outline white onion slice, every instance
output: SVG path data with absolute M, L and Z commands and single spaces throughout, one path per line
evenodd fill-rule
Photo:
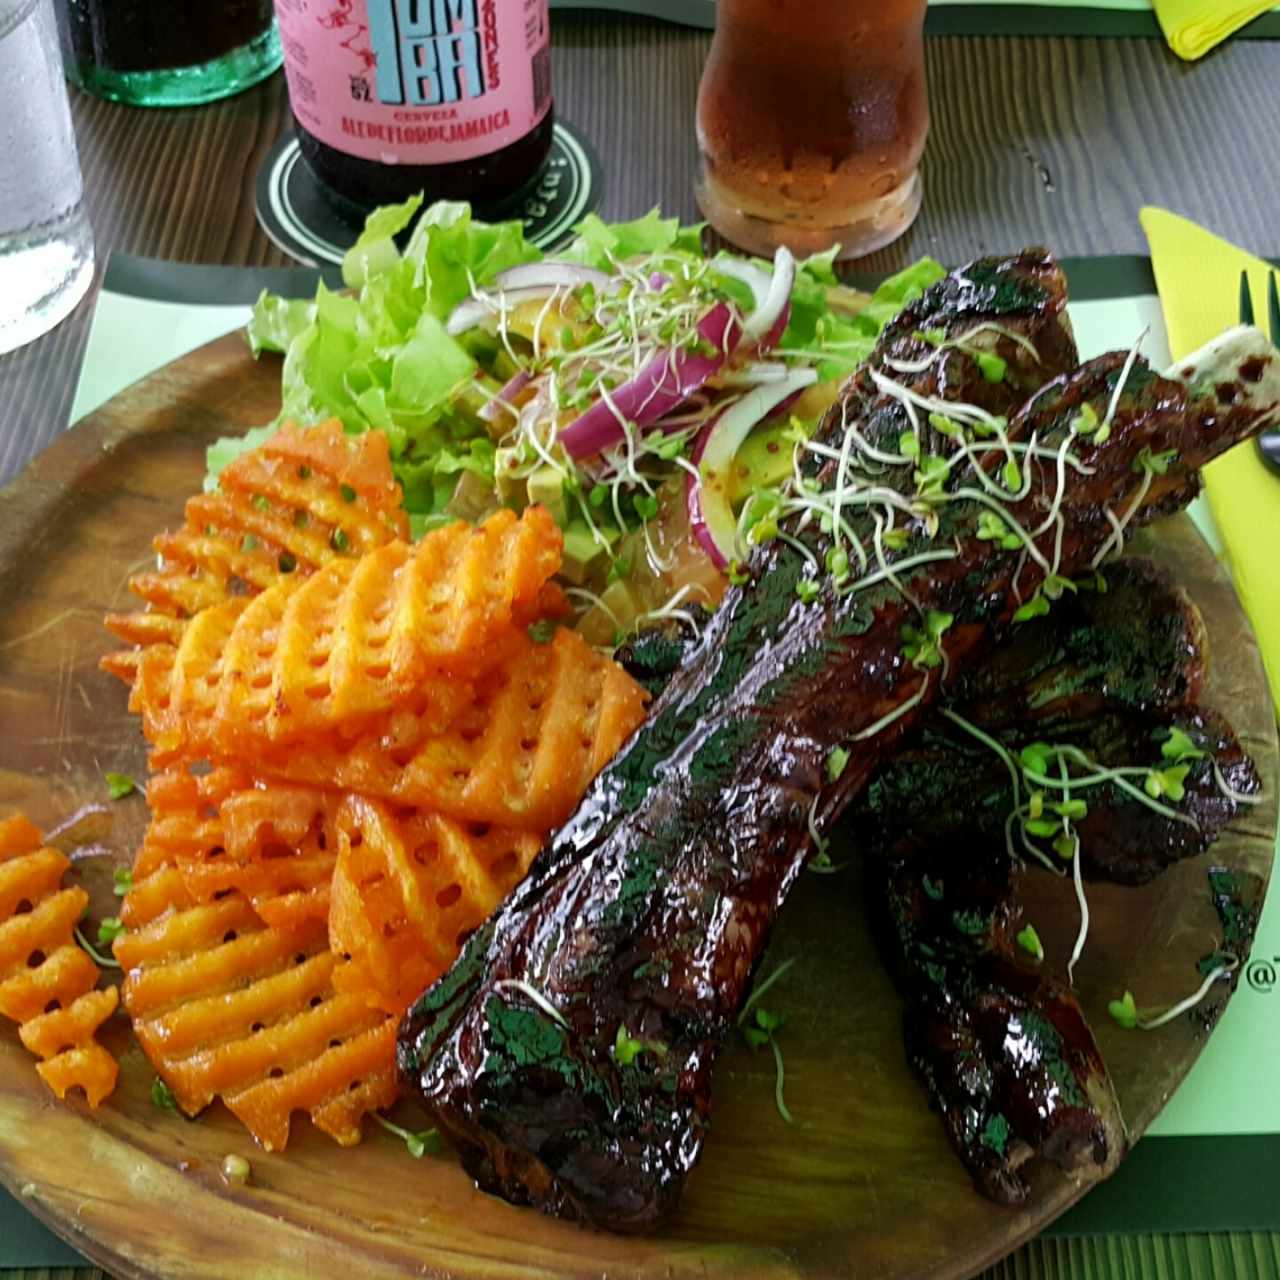
M 744 323 L 744 339 L 758 341 L 771 331 L 790 300 L 796 277 L 796 264 L 793 254 L 784 246 L 780 246 L 775 253 L 774 268 L 767 293 Z
M 501 290 L 548 286 L 574 288 L 589 284 L 604 289 L 616 287 L 618 281 L 606 271 L 576 263 L 550 259 L 536 262 L 523 263 L 500 272 L 494 279 L 494 284 Z
M 805 388 L 817 382 L 817 370 L 806 368 L 790 372 L 785 379 L 756 387 L 704 427 L 695 443 L 692 459 L 700 474 L 699 480 L 689 475 L 686 482 L 686 499 L 691 529 L 695 537 L 718 568 L 725 570 L 735 554 L 736 524 L 728 494 L 727 483 L 733 461 L 747 436 L 756 425 Z
M 521 303 L 546 298 L 563 286 L 544 285 L 513 289 L 501 290 L 470 297 L 459 303 L 450 314 L 445 325 L 446 332 L 451 336 L 458 336 L 504 310 L 510 310 Z
M 748 341 L 760 341 L 761 350 L 766 349 L 765 339 L 769 337 L 768 346 L 775 345 L 785 327 L 785 323 L 774 333 L 778 321 L 788 304 L 795 281 L 797 266 L 793 255 L 784 245 L 775 252 L 773 272 L 769 273 L 752 263 L 744 260 L 729 258 L 715 262 L 715 270 L 749 285 L 754 299 L 754 309 L 744 323 L 744 339 Z

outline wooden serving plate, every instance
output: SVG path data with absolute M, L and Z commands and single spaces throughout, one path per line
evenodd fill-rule
M 225 1278 L 232 1266 L 241 1274 L 302 1280 L 316 1275 L 506 1277 L 955 1277 L 978 1271 L 1044 1227 L 1081 1194 L 1052 1169 L 1040 1170 L 1028 1206 L 1003 1210 L 977 1197 L 903 1060 L 899 1004 L 868 939 L 855 875 L 806 877 L 782 917 L 764 973 L 791 956 L 797 961 L 768 1002 L 790 1017 L 782 1036 L 791 1127 L 775 1111 L 773 1056 L 731 1043 L 717 1067 L 715 1128 L 677 1217 L 662 1237 L 628 1240 L 581 1229 L 479 1194 L 450 1154 L 413 1161 L 400 1142 L 376 1130 L 356 1149 L 342 1151 L 299 1116 L 288 1153 L 266 1156 L 220 1107 L 192 1123 L 149 1102 L 153 1073 L 118 1016 L 104 1038 L 123 1055 L 120 1089 L 95 1115 L 78 1102 L 60 1106 L 43 1088 L 12 1026 L 0 1026 L 0 1180 L 78 1249 L 119 1276 Z M 240 335 L 230 334 L 134 385 L 61 438 L 0 495 L 0 803 L 18 805 L 46 829 L 105 796 L 104 770 L 145 776 L 143 742 L 120 685 L 95 667 L 111 642 L 99 623 L 104 611 L 125 605 L 127 576 L 149 558 L 153 533 L 180 520 L 184 499 L 200 486 L 207 441 L 270 419 L 278 408 L 279 361 L 253 362 Z M 1220 938 L 1205 874 L 1211 862 L 1242 871 L 1259 905 L 1271 865 L 1276 824 L 1277 732 L 1255 643 L 1229 584 L 1187 519 L 1179 517 L 1148 539 L 1152 554 L 1172 567 L 1204 611 L 1215 659 L 1207 700 L 1230 717 L 1266 779 L 1267 799 L 1227 832 L 1208 857 L 1183 864 L 1142 890 L 1091 887 L 1092 927 L 1078 975 L 1081 1000 L 1097 1031 L 1135 1140 L 1147 1127 L 1200 1052 L 1206 1034 L 1191 1016 L 1149 1035 L 1119 1030 L 1105 1013 L 1107 1000 L 1131 987 L 1145 1006 L 1172 1003 L 1197 985 L 1196 963 Z M 130 858 L 147 819 L 142 797 L 132 796 L 92 820 L 75 872 L 93 895 L 93 919 L 115 913 L 110 871 Z M 1025 899 L 1051 959 L 1068 955 L 1077 922 L 1070 884 L 1028 873 Z M 218 1174 L 227 1153 L 247 1155 L 254 1170 L 248 1187 L 228 1188 Z

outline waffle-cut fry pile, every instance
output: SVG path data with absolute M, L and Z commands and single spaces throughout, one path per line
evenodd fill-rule
M 142 712 L 155 766 L 197 754 L 230 755 L 317 737 L 345 744 L 413 695 L 425 699 L 424 732 L 439 732 L 455 721 L 473 699 L 474 681 L 507 661 L 525 626 L 539 618 L 558 615 L 564 601 L 549 579 L 559 566 L 563 536 L 545 509 L 534 507 L 520 516 L 501 510 L 475 529 L 460 521 L 431 533 L 414 548 L 398 540 L 355 560 L 335 560 L 307 579 L 283 578 L 251 601 L 235 600 L 205 610 L 189 623 L 177 648 L 156 648 L 142 657 L 132 706 Z
M 63 854 L 44 845 L 39 830 L 20 815 L 0 822 L 0 1013 L 18 1023 L 21 1042 L 40 1059 L 36 1071 L 60 1099 L 76 1086 L 82 1088 L 92 1109 L 114 1090 L 118 1069 L 116 1061 L 94 1038 L 99 1027 L 116 1010 L 117 988 L 96 989 L 100 973 L 94 961 L 74 942 L 73 931 L 89 900 L 83 888 L 62 888 L 62 878 L 70 863 Z
M 189 499 L 183 528 L 154 539 L 160 568 L 132 577 L 129 588 L 145 605 L 140 611 L 106 616 L 106 627 L 131 647 L 102 659 L 103 668 L 132 684 L 141 655 L 154 646 L 177 646 L 190 619 L 207 607 L 262 592 L 285 574 L 303 577 L 342 555 L 357 556 L 408 534 L 399 488 L 393 479 L 386 437 L 377 431 L 349 438 L 336 420 L 305 430 L 287 424 L 259 448 L 238 457 L 223 470 L 218 489 Z
M 195 1115 L 219 1096 L 267 1150 L 282 1150 L 287 1143 L 293 1111 L 307 1111 L 315 1125 L 344 1146 L 359 1142 L 363 1115 L 395 1101 L 394 1042 L 396 1020 L 371 1005 L 362 995 L 336 992 L 332 977 L 343 962 L 329 951 L 324 923 L 309 920 L 290 927 L 266 925 L 238 891 L 201 904 L 188 892 L 181 871 L 152 847 L 146 873 L 137 872 L 121 913 L 129 929 L 115 941 L 115 955 L 125 971 L 122 997 L 140 1044 L 186 1114 Z
M 191 501 L 184 532 L 158 542 L 169 568 L 134 581 L 149 611 L 109 622 L 138 648 L 105 664 L 133 679 L 130 701 L 151 744 L 150 825 L 136 859 L 114 951 L 125 972 L 122 995 L 142 1048 L 184 1112 L 193 1115 L 220 1098 L 271 1151 L 284 1148 L 297 1110 L 344 1145 L 359 1141 L 363 1116 L 396 1100 L 394 1040 L 399 1014 L 454 961 L 462 943 L 524 876 L 550 830 L 572 812 L 591 780 L 643 718 L 646 694 L 621 668 L 556 623 L 568 610 L 553 577 L 560 568 L 563 536 L 543 508 L 499 512 L 477 528 L 458 522 L 406 543 L 383 444 L 356 450 L 334 427 L 282 434 L 226 468 L 219 493 Z M 552 633 L 535 641 L 534 623 Z

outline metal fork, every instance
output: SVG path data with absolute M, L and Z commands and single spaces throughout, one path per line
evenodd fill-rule
M 1268 282 L 1268 313 L 1269 335 L 1273 344 L 1280 348 L 1280 293 L 1278 293 L 1276 272 L 1271 272 Z M 1256 438 L 1257 447 L 1264 461 L 1274 470 L 1280 473 L 1280 429 L 1273 429 L 1263 433 Z M 1255 322 L 1253 305 L 1247 271 L 1241 270 L 1239 296 L 1239 318 L 1241 324 L 1252 326 Z

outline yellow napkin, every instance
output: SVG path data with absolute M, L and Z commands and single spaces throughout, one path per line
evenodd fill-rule
M 1272 0 L 1259 3 L 1234 0 L 1154 0 L 1154 8 L 1169 45 L 1178 56 L 1189 61 L 1199 58 L 1236 31 L 1272 7 Z
M 1149 242 L 1155 277 L 1175 363 L 1238 321 L 1238 284 L 1241 270 L 1249 271 L 1256 317 L 1266 325 L 1266 283 L 1270 265 L 1182 218 L 1160 208 L 1146 207 L 1139 216 Z M 1204 469 L 1206 494 L 1226 552 L 1236 589 L 1257 634 L 1274 699 L 1280 711 L 1280 594 L 1276 576 L 1280 568 L 1280 479 L 1265 466 L 1251 441 L 1237 447 Z

